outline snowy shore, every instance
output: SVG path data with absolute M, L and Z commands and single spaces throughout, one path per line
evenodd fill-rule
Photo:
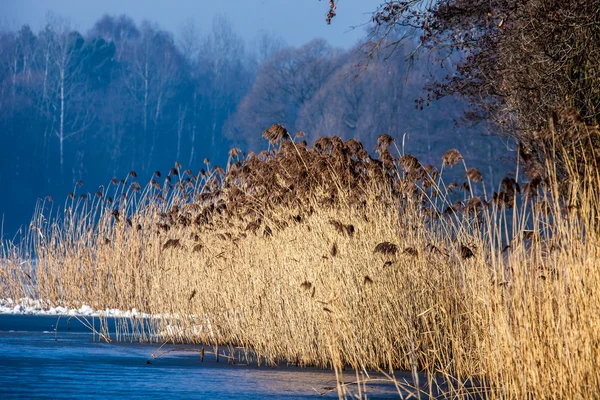
M 117 309 L 95 310 L 88 305 L 82 304 L 79 308 L 75 308 L 64 306 L 53 306 L 50 302 L 46 302 L 42 300 L 35 300 L 28 298 L 24 298 L 16 300 L 8 298 L 6 299 L 0 299 L 0 314 L 24 315 L 63 316 L 78 316 L 91 317 L 95 316 L 110 317 L 118 317 L 129 318 L 133 317 L 148 318 L 152 316 L 149 314 L 141 313 L 134 309 L 126 311 Z

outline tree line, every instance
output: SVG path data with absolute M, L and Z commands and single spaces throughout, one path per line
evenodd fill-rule
M 435 163 L 449 147 L 459 147 L 469 162 L 491 175 L 503 173 L 496 163 L 504 152 L 501 142 L 466 127 L 456 127 L 453 123 L 463 115 L 465 105 L 454 100 L 442 101 L 428 107 L 419 100 L 423 86 L 435 77 L 454 69 L 451 60 L 441 67 L 424 57 L 416 60 L 405 51 L 397 51 L 393 58 L 375 60 L 364 66 L 364 42 L 348 50 L 334 48 L 321 38 L 299 47 L 290 47 L 274 35 L 261 34 L 250 48 L 225 18 L 217 16 L 205 34 L 191 22 L 176 36 L 149 22 L 137 24 L 128 16 L 103 16 L 85 35 L 72 29 L 66 21 L 55 17 L 36 33 L 26 25 L 15 31 L 0 31 L 0 182 L 3 192 L 0 202 L 0 214 L 4 215 L 4 233 L 11 234 L 21 225 L 26 226 L 37 198 L 49 196 L 62 200 L 81 179 L 90 193 L 113 177 L 121 178 L 134 169 L 143 181 L 156 170 L 170 169 L 175 161 L 194 171 L 204 167 L 204 161 L 219 163 L 225 162 L 228 149 L 234 145 L 248 151 L 259 151 L 268 145 L 261 139 L 261 132 L 275 122 L 282 124 L 291 132 L 304 131 L 309 142 L 323 135 L 360 139 L 372 150 L 379 134 L 386 133 L 406 142 L 406 151 L 416 153 Z

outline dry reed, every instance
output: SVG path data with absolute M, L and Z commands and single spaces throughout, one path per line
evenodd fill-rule
M 379 160 L 368 155 L 359 142 L 320 137 L 313 147 L 292 140 L 284 127 L 275 126 L 263 133 L 274 148 L 258 155 L 232 151 L 227 171 L 211 166 L 186 182 L 174 168 L 162 186 L 159 171 L 145 188 L 134 182 L 113 181 L 99 196 L 70 197 L 60 209 L 46 200 L 39 204 L 28 235 L 18 244 L 3 242 L 0 269 L 0 297 L 30 297 L 63 304 L 88 304 L 99 310 L 107 308 L 135 309 L 161 317 L 136 324 L 137 339 L 238 346 L 251 350 L 263 362 L 293 361 L 300 364 L 335 368 L 340 396 L 348 395 L 342 368 L 384 371 L 393 381 L 393 370 L 424 370 L 429 378 L 418 386 L 433 394 L 436 382 L 445 381 L 446 390 L 457 396 L 516 399 L 531 398 L 579 399 L 600 397 L 600 238 L 598 226 L 599 180 L 560 182 L 547 178 L 530 181 L 522 197 L 516 179 L 506 178 L 491 198 L 474 196 L 471 186 L 484 180 L 477 170 L 465 168 L 464 193 L 453 193 L 458 184 L 444 186 L 441 173 L 410 155 L 394 157 L 388 148 L 394 139 L 383 135 L 378 144 Z M 450 168 L 463 160 L 458 150 L 449 150 L 441 162 Z

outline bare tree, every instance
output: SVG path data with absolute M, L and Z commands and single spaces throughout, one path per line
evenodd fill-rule
M 600 120 L 600 76 L 597 66 L 600 62 L 600 4 L 594 0 L 476 0 L 397 0 L 386 2 L 375 11 L 372 18 L 371 40 L 366 48 L 368 57 L 373 57 L 383 49 L 393 49 L 407 38 L 419 38 L 414 51 L 435 50 L 442 59 L 453 56 L 461 57 L 454 72 L 429 86 L 429 96 L 423 102 L 452 95 L 465 97 L 474 108 L 466 116 L 468 120 L 490 122 L 493 130 L 511 136 L 521 143 L 522 156 L 534 165 L 542 164 L 548 159 L 564 171 L 566 159 L 552 149 L 553 145 L 574 149 L 567 159 L 582 159 L 582 152 L 590 159 L 599 161 L 600 135 L 596 134 Z M 400 40 L 388 40 L 389 34 L 398 30 L 402 32 Z M 536 175 L 541 168 L 532 168 Z
M 83 75 L 80 53 L 84 40 L 79 34 L 71 30 L 67 21 L 53 17 L 49 23 L 43 49 L 44 74 L 43 93 L 52 134 L 58 139 L 61 175 L 64 167 L 64 146 L 66 141 L 82 133 L 89 127 L 93 120 L 92 106 L 86 101 L 88 88 L 86 79 Z
M 202 37 L 200 29 L 194 19 L 188 19 L 181 27 L 177 37 L 177 46 L 181 51 L 183 56 L 192 63 L 197 62 L 200 56 L 201 46 L 201 37 Z
M 336 70 L 342 64 L 341 55 L 324 41 L 317 39 L 299 48 L 289 48 L 282 50 L 262 65 L 250 93 L 241 101 L 236 114 L 229 123 L 228 134 L 232 137 L 244 137 L 252 145 L 256 145 L 259 139 L 254 132 L 261 132 L 275 122 L 285 125 L 287 129 L 293 132 L 298 128 L 297 123 L 299 111 L 306 102 L 310 101 Z
M 140 116 L 143 133 L 142 154 L 146 166 L 149 170 L 156 148 L 158 128 L 162 120 L 164 107 L 175 94 L 175 89 L 180 78 L 176 71 L 181 61 L 171 35 L 146 22 L 142 25 L 139 39 L 132 42 L 126 54 L 127 68 L 124 82 L 132 98 L 140 108 Z
M 224 16 L 218 15 L 213 20 L 211 32 L 204 39 L 201 49 L 201 58 L 200 62 L 204 75 L 212 83 L 201 91 L 202 95 L 209 100 L 208 104 L 210 108 L 211 119 L 210 134 L 210 151 L 214 153 L 219 144 L 223 122 L 227 120 L 233 113 L 239 100 L 244 96 L 251 83 L 252 75 L 247 64 L 246 50 L 243 39 L 235 33 L 231 24 Z
M 255 44 L 256 62 L 260 64 L 268 60 L 274 55 L 286 47 L 286 43 L 281 37 L 263 30 L 259 32 Z

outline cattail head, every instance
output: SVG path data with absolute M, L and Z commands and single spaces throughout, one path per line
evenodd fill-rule
M 129 175 L 134 178 L 137 178 L 137 174 L 136 172 L 132 170 L 132 171 L 129 172 Z
M 390 242 L 382 242 L 378 244 L 377 245 L 374 250 L 374 253 L 379 253 L 385 255 L 395 255 L 398 251 L 398 247 L 397 245 Z
M 468 202 L 467 203 L 467 209 L 476 210 L 482 208 L 484 204 L 483 203 L 479 196 L 475 196 L 471 198 L 470 198 Z
M 418 159 L 413 155 L 409 154 L 405 154 L 399 159 L 399 163 L 405 171 L 409 172 L 413 171 L 418 168 L 420 164 Z
M 132 182 L 130 186 L 131 189 L 136 192 L 139 192 L 141 187 L 140 188 L 140 184 L 137 182 Z
M 315 141 L 314 146 L 315 150 L 321 152 L 329 150 L 331 148 L 332 144 L 331 138 L 323 136 L 322 136 Z
M 158 178 L 162 177 L 161 176 L 161 172 L 157 170 L 157 171 L 154 172 L 154 175 Z
M 388 149 L 388 148 L 394 141 L 394 140 L 390 135 L 386 134 L 382 134 L 380 135 L 379 135 L 377 143 L 376 150 L 380 153 Z
M 469 178 L 472 182 L 483 182 L 483 178 L 482 175 L 479 170 L 478 170 L 474 168 L 469 168 L 466 173 L 465 176 Z
M 272 144 L 276 144 L 282 140 L 285 140 L 289 138 L 289 133 L 286 128 L 279 124 L 274 124 L 264 131 L 262 135 L 265 138 Z
M 78 180 L 76 183 L 77 186 L 81 186 L 83 185 L 83 181 L 82 180 Z
M 225 175 L 225 171 L 219 166 L 215 166 L 214 169 L 215 173 L 221 176 L 223 176 Z
M 113 185 L 117 185 L 119 184 L 119 180 L 115 177 L 113 177 L 111 181 L 111 182 Z
M 203 249 L 203 245 L 199 243 L 197 244 L 195 244 L 192 250 L 194 252 L 199 252 Z
M 542 181 L 541 177 L 537 176 L 533 178 L 525 185 L 524 190 L 525 195 L 529 197 L 536 197 L 538 194 L 538 190 L 542 183 Z
M 331 257 L 336 257 L 338 253 L 338 248 L 336 243 L 334 242 L 332 246 L 330 251 Z
M 452 167 L 454 166 L 463 159 L 463 158 L 460 152 L 456 149 L 451 149 L 447 151 L 443 155 L 442 159 L 443 163 L 443 166 L 447 166 Z
M 241 149 L 237 148 L 231 148 L 229 152 L 229 157 L 233 159 L 234 158 L 239 157 L 237 156 L 241 153 Z
M 468 247 L 464 245 L 461 245 L 460 250 L 460 254 L 462 259 L 468 259 L 474 257 L 474 254 L 472 250 Z
M 168 239 L 163 245 L 163 250 L 164 250 L 171 248 L 180 248 L 181 246 L 180 240 L 178 239 Z

